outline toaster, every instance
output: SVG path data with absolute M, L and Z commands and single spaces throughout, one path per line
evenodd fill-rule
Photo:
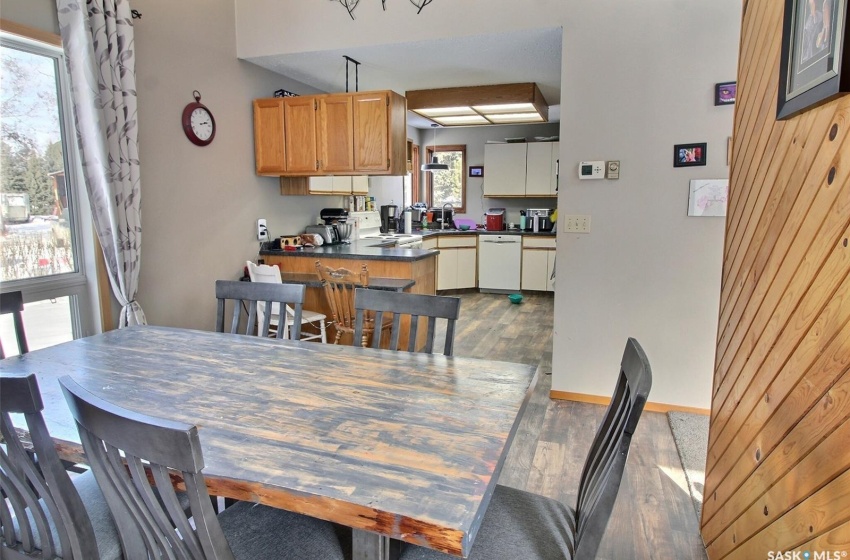
M 310 225 L 305 229 L 305 233 L 312 234 L 316 234 L 322 237 L 324 244 L 337 244 L 341 242 L 336 228 L 331 225 Z

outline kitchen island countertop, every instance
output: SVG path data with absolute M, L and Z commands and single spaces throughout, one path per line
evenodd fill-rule
M 440 251 L 429 249 L 411 249 L 389 248 L 367 242 L 355 241 L 349 244 L 327 245 L 316 247 L 305 247 L 294 251 L 274 250 L 261 250 L 259 254 L 263 256 L 287 257 L 330 258 L 360 260 L 413 262 L 437 256 Z

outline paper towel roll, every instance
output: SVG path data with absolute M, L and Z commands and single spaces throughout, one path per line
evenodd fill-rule
M 404 212 L 404 233 L 412 233 L 412 212 L 408 210 Z

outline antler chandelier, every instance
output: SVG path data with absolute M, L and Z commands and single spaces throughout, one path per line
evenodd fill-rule
M 353 12 L 359 4 L 361 0 L 331 0 L 334 1 L 338 1 L 348 12 L 353 21 L 355 18 Z M 422 9 L 434 0 L 409 0 L 411 4 L 418 9 L 417 14 L 421 13 Z M 386 11 L 386 0 L 381 0 L 383 10 Z

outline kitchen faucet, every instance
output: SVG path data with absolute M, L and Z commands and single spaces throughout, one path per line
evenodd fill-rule
M 441 225 L 441 229 L 446 229 L 446 226 L 445 211 L 447 205 L 452 211 L 452 215 L 453 213 L 453 205 L 450 203 L 445 203 L 442 208 Z

